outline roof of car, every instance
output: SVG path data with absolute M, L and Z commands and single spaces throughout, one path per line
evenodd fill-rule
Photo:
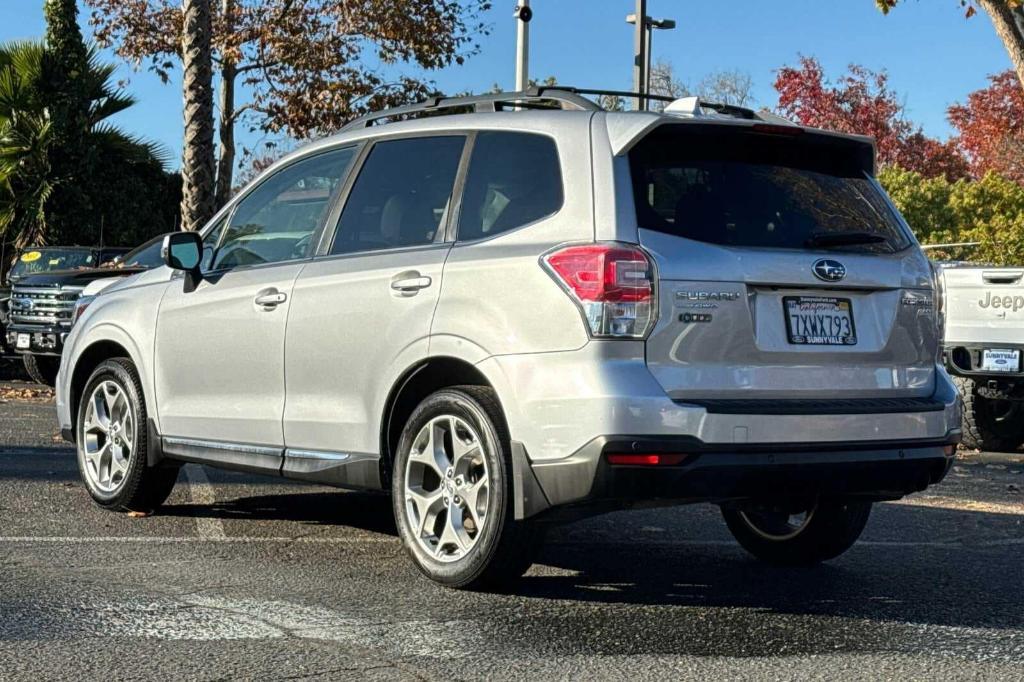
M 652 95 L 647 98 L 665 103 L 664 111 L 609 111 L 583 95 L 591 94 L 633 98 L 634 93 L 602 90 L 583 90 L 565 85 L 532 87 L 526 91 L 493 93 L 463 97 L 434 97 L 415 104 L 373 112 L 352 121 L 337 133 L 306 145 L 279 160 L 264 172 L 261 177 L 299 157 L 341 144 L 385 137 L 459 130 L 477 130 L 496 129 L 521 131 L 556 130 L 564 126 L 589 126 L 595 116 L 604 117 L 612 153 L 617 156 L 626 153 L 641 139 L 658 127 L 669 124 L 688 124 L 799 129 L 813 133 L 873 146 L 873 138 L 805 127 L 766 111 L 709 102 L 693 97 L 676 99 Z
M 321 141 L 324 145 L 384 136 L 457 129 L 506 128 L 524 130 L 563 125 L 587 125 L 596 114 L 606 118 L 614 153 L 621 154 L 634 142 L 655 127 L 669 123 L 711 124 L 742 127 L 765 126 L 796 128 L 872 144 L 873 140 L 868 137 L 815 129 L 802 126 L 765 110 L 759 111 L 733 105 L 708 102 L 696 97 L 677 98 L 651 95 L 647 98 L 664 103 L 663 111 L 609 111 L 583 95 L 592 94 L 631 98 L 635 93 L 603 90 L 584 90 L 567 86 L 556 85 L 531 88 L 525 91 L 492 93 L 462 97 L 434 97 L 415 104 L 373 112 L 352 121 L 338 133 Z

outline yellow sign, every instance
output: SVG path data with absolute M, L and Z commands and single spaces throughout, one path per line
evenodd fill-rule
M 23 262 L 28 263 L 33 262 L 39 259 L 42 254 L 38 251 L 31 251 L 23 254 L 20 259 Z

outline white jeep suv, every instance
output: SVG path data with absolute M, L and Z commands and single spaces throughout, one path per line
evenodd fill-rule
M 415 564 L 430 578 L 455 587 L 478 586 L 517 577 L 529 567 L 544 524 L 639 503 L 709 503 L 720 505 L 732 534 L 751 553 L 775 563 L 806 564 L 834 558 L 856 542 L 874 501 L 895 499 L 942 480 L 950 465 L 962 418 L 957 393 L 941 364 L 931 269 L 909 230 L 874 178 L 874 149 L 871 140 L 800 127 L 769 115 L 690 99 L 674 102 L 662 113 L 605 111 L 572 88 L 545 89 L 430 102 L 368 116 L 276 163 L 223 208 L 201 233 L 173 233 L 164 240 L 165 265 L 123 280 L 94 297 L 67 339 L 59 378 L 58 413 L 63 434 L 76 443 L 82 478 L 95 502 L 113 510 L 154 509 L 166 499 L 184 461 L 348 488 L 391 491 L 398 532 Z

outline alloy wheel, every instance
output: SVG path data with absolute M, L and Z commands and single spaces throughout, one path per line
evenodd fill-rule
M 775 541 L 782 541 L 791 539 L 803 532 L 811 521 L 817 508 L 816 504 L 807 509 L 796 513 L 788 511 L 765 509 L 740 511 L 739 515 L 748 526 L 758 535 L 765 539 Z
M 133 409 L 125 392 L 115 381 L 105 380 L 97 385 L 88 399 L 85 410 L 80 441 L 84 460 L 84 470 L 94 488 L 104 493 L 112 493 L 119 489 L 127 475 L 131 459 L 135 449 L 135 421 Z
M 407 459 L 404 483 L 406 518 L 415 540 L 426 553 L 439 561 L 450 562 L 464 557 L 477 543 L 486 524 L 490 482 L 483 442 L 476 430 L 465 419 L 452 415 L 442 415 L 433 418 L 422 428 L 414 439 Z

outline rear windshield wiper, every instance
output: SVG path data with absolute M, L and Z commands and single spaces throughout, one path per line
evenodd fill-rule
M 852 231 L 844 232 L 826 232 L 812 233 L 810 237 L 805 241 L 805 246 L 810 247 L 826 247 L 882 243 L 888 241 L 886 237 L 875 233 Z

